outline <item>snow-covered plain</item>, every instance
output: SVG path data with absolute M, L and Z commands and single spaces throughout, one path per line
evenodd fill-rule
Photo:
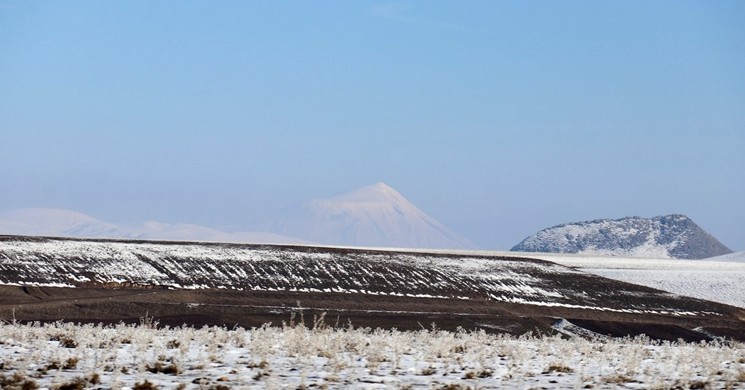
M 745 263 L 720 261 L 608 257 L 530 253 L 531 257 L 550 261 L 608 278 L 655 288 L 681 295 L 713 301 L 739 307 L 745 308 Z
M 741 262 L 745 263 L 745 251 L 739 251 L 728 254 L 719 256 L 711 257 L 704 260 L 711 261 L 716 261 L 737 262 Z
M 722 256 L 699 260 L 608 256 L 584 254 L 575 254 L 527 252 L 470 250 L 426 250 L 425 253 L 447 253 L 455 255 L 510 256 L 545 260 L 607 278 L 654 288 L 680 295 L 707 300 L 739 307 L 745 309 L 745 264 L 743 252 L 737 252 L 728 257 Z
M 140 326 L 119 325 L 111 327 L 59 323 L 43 325 L 0 324 L 0 384 L 4 388 L 111 388 L 115 389 L 176 388 L 224 389 L 323 388 L 365 389 L 386 388 L 438 388 L 445 389 L 490 388 L 729 388 L 745 386 L 745 345 L 738 343 L 684 343 L 654 342 L 644 338 L 628 339 L 595 339 L 492 335 L 481 332 L 447 332 L 431 329 L 414 332 L 362 329 L 333 329 L 314 319 L 308 326 L 265 327 L 250 329 L 199 328 L 157 328 L 146 321 Z

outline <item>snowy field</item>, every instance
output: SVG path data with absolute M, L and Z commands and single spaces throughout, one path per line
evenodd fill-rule
M 626 282 L 643 285 L 686 296 L 698 298 L 745 308 L 745 263 L 720 261 L 630 258 L 606 257 L 531 253 L 530 257 L 551 261 L 563 265 L 577 268 L 601 276 Z
M 211 389 L 332 388 L 372 389 L 377 388 L 440 388 L 444 389 L 489 388 L 740 388 L 745 386 L 745 345 L 716 343 L 698 344 L 655 342 L 643 338 L 610 340 L 563 339 L 558 337 L 514 337 L 481 333 L 428 330 L 409 332 L 362 329 L 332 329 L 319 322 L 309 328 L 302 326 L 264 327 L 254 329 L 194 328 L 156 328 L 146 321 L 141 325 L 107 327 L 58 323 L 40 326 L 0 324 L 0 384 L 3 388 L 34 389 L 112 388 L 116 389 L 189 388 Z
M 545 253 L 531 252 L 426 250 L 425 252 L 470 255 L 503 256 L 524 257 L 549 261 L 615 280 L 646 286 L 681 295 L 722 303 L 745 309 L 745 256 L 742 251 L 729 255 L 700 260 L 618 257 L 576 254 Z

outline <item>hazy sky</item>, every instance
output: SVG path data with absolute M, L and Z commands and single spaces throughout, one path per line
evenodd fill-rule
M 151 221 L 196 223 L 227 230 L 246 229 L 296 203 L 384 181 L 441 222 L 485 248 L 507 249 L 537 230 L 568 221 L 684 213 L 736 251 L 745 249 L 745 1 L 654 1 L 512 2 L 218 1 L 0 1 L 0 211 L 24 207 L 51 207 L 77 210 L 118 224 Z

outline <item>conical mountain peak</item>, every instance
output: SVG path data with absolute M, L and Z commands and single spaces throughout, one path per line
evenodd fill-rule
M 395 191 L 394 189 L 385 183 L 381 181 L 369 186 L 369 188 L 375 188 L 376 190 L 383 191 Z
M 328 199 L 315 200 L 318 201 L 350 202 L 353 203 L 381 203 L 411 205 L 411 203 L 402 195 L 396 190 L 382 182 L 380 182 L 375 184 L 350 191 L 336 196 Z
M 450 230 L 418 208 L 393 188 L 384 183 L 381 182 L 329 198 L 308 201 L 275 226 L 275 232 L 292 236 L 323 244 L 336 245 L 400 247 L 421 248 L 463 248 L 472 247 L 471 243 Z
M 379 193 L 389 195 L 401 196 L 401 194 L 393 188 L 385 183 L 383 182 L 379 182 L 367 187 L 362 188 L 367 189 L 379 192 Z

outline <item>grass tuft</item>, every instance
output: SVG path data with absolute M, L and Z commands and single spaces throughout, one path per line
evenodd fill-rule
M 151 365 L 146 366 L 146 370 L 152 373 L 161 373 L 169 375 L 178 375 L 180 372 L 179 368 L 174 364 L 169 364 L 167 365 L 160 361 L 158 361 Z
M 77 357 L 71 357 L 67 359 L 62 367 L 62 369 L 68 370 L 76 368 L 79 360 Z
M 82 390 L 86 388 L 89 382 L 84 378 L 80 377 L 77 377 L 68 382 L 60 385 L 55 388 L 57 390 Z
M 621 384 L 635 382 L 635 380 L 627 376 L 620 374 L 615 375 L 603 377 L 604 382 L 606 383 L 617 384 Z
M 26 378 L 22 373 L 16 373 L 11 376 L 7 377 L 3 375 L 0 375 L 0 388 L 10 390 L 34 390 L 39 388 L 37 384 L 34 380 Z
M 133 386 L 133 390 L 155 390 L 159 388 L 154 384 L 153 383 L 148 381 L 149 380 L 146 380 L 142 382 L 138 382 Z
M 550 364 L 546 370 L 544 370 L 543 374 L 547 374 L 555 372 L 562 373 L 571 373 L 575 371 L 571 368 L 563 364 L 559 363 L 552 363 L 554 364 Z

